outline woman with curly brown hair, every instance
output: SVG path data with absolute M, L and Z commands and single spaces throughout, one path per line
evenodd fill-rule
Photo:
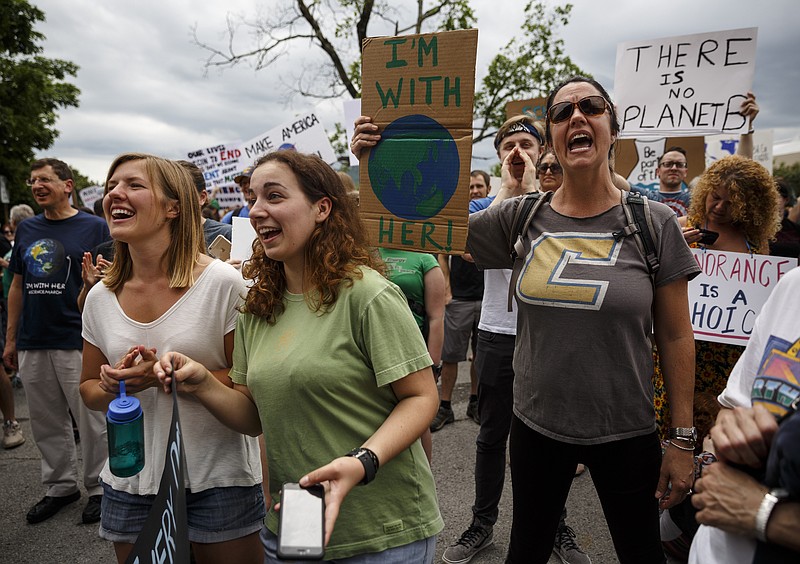
M 688 215 L 677 219 L 682 226 L 684 237 L 690 246 L 720 251 L 762 254 L 769 253 L 769 243 L 780 228 L 780 200 L 776 185 L 772 177 L 764 167 L 750 159 L 735 155 L 717 161 L 704 172 L 692 193 Z M 695 344 L 696 363 L 695 392 L 710 392 L 717 396 L 724 389 L 730 372 L 745 348 L 740 346 L 697 340 Z M 669 426 L 669 410 L 664 399 L 664 387 L 659 368 L 656 364 L 655 387 L 655 404 L 658 421 L 663 434 Z M 718 237 L 713 243 L 701 244 L 701 228 L 718 233 Z
M 319 158 L 291 151 L 278 151 L 259 159 L 250 181 L 256 200 L 248 216 L 258 236 L 251 261 L 244 267 L 244 276 L 252 281 L 236 331 L 232 370 L 233 390 L 219 385 L 203 366 L 176 352 L 162 356 L 159 375 L 167 389 L 173 375 L 180 390 L 193 393 L 218 419 L 235 430 L 254 436 L 264 432 L 272 498 L 277 499 L 283 483 L 322 484 L 325 490 L 325 559 L 345 563 L 380 562 L 433 562 L 436 536 L 444 527 L 436 499 L 433 477 L 419 439 L 437 412 L 438 398 L 426 345 L 401 291 L 379 273 L 354 203 L 336 173 Z M 279 516 L 273 507 L 268 514 L 263 535 L 267 562 L 279 562 L 276 551 Z

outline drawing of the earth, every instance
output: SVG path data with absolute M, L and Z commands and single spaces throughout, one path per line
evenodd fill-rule
M 24 254 L 24 261 L 29 272 L 35 276 L 41 278 L 46 278 L 60 270 L 63 265 L 65 258 L 65 251 L 62 245 L 58 242 L 52 239 L 40 239 L 30 246 Z
M 372 188 L 377 197 L 390 212 L 399 217 L 410 220 L 425 220 L 437 215 L 447 204 L 456 191 L 460 167 L 460 162 L 456 143 L 446 128 L 425 115 L 410 115 L 398 119 L 387 126 L 381 135 L 381 140 L 372 150 L 369 157 L 369 177 Z

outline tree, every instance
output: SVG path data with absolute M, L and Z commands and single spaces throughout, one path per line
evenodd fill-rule
M 800 163 L 795 163 L 791 165 L 781 164 L 773 167 L 773 174 L 775 178 L 779 177 L 784 179 L 789 185 L 795 197 L 800 196 Z
M 200 40 L 195 26 L 193 33 L 195 43 L 207 51 L 206 68 L 233 66 L 249 60 L 257 71 L 269 67 L 289 52 L 290 45 L 313 45 L 319 49 L 317 58 L 309 57 L 299 64 L 299 74 L 293 77 L 293 82 L 284 85 L 290 93 L 314 99 L 335 98 L 346 95 L 359 98 L 361 89 L 361 44 L 370 35 L 419 33 L 469 28 L 478 23 L 468 0 L 417 0 L 414 13 L 403 12 L 388 0 L 285 0 L 283 5 L 269 10 L 272 15 L 261 18 L 227 15 L 226 47 L 216 47 Z M 530 1 L 526 6 L 521 39 L 512 38 L 491 63 L 475 98 L 475 127 L 474 142 L 493 136 L 505 117 L 505 102 L 544 95 L 564 77 L 574 74 L 583 74 L 564 52 L 563 43 L 556 33 L 560 26 L 567 25 L 572 6 L 568 4 L 548 10 L 544 1 Z M 240 27 L 251 28 L 256 43 L 249 49 L 240 50 L 235 46 Z M 298 50 L 292 50 L 292 56 L 299 57 Z
M 65 81 L 66 76 L 76 76 L 78 66 L 65 60 L 47 58 L 41 55 L 43 49 L 39 43 L 46 37 L 35 29 L 36 23 L 46 19 L 43 12 L 25 0 L 3 0 L 0 4 L 0 174 L 6 177 L 12 202 L 22 201 L 31 202 L 31 195 L 23 183 L 29 172 L 29 164 L 34 158 L 34 151 L 50 148 L 59 134 L 55 127 L 57 108 L 78 107 L 79 89 Z

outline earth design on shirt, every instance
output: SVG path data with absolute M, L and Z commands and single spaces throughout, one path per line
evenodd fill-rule
M 460 166 L 459 154 L 455 141 L 445 127 L 425 115 L 410 115 L 399 118 L 387 126 L 381 134 L 381 141 L 372 149 L 369 159 L 369 178 L 373 191 L 382 204 L 393 214 L 407 220 L 426 220 L 439 214 L 454 194 L 457 188 Z
M 33 243 L 24 253 L 24 262 L 29 272 L 35 276 L 41 278 L 47 278 L 62 269 L 65 258 L 65 251 L 63 245 L 58 241 L 51 239 L 40 239 Z

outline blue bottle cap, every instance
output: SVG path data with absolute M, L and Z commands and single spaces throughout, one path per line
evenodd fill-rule
M 142 413 L 140 402 L 137 398 L 127 396 L 125 390 L 125 382 L 120 380 L 120 395 L 110 402 L 107 414 L 107 418 L 114 423 L 124 424 L 137 419 Z

